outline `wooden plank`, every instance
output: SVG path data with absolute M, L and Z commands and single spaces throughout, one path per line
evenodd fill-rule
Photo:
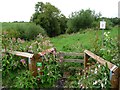
M 63 59 L 63 62 L 74 62 L 83 63 L 85 61 L 82 59 L 83 60 L 79 59 Z
M 14 55 L 23 57 L 28 58 L 32 58 L 32 56 L 35 55 L 27 52 L 13 51 L 9 51 L 11 50 L 7 51 L 7 53 L 14 54 Z M 2 53 L 5 53 L 5 50 L 3 48 Z
M 89 57 L 85 52 L 84 55 L 84 68 L 88 67 L 87 66 L 88 59 Z
M 84 54 L 85 53 L 81 53 L 71 52 L 59 52 L 65 55 L 63 56 L 83 56 Z
M 38 53 L 40 56 L 43 56 L 48 53 L 55 52 L 56 54 L 56 48 L 51 48 L 49 49 L 48 49 Z
M 112 74 L 111 82 L 112 88 L 119 88 L 119 75 L 120 77 L 119 72 L 119 68 L 113 73 Z
M 58 52 L 57 55 L 59 57 L 64 57 L 65 56 L 64 53 Z
M 91 52 L 87 50 L 85 50 L 84 53 L 85 53 L 97 61 L 103 65 L 107 65 L 105 64 L 107 63 L 109 69 L 113 69 L 111 68 L 115 67 L 113 71 L 114 72 L 118 67 L 115 65 L 109 62 L 98 56 Z
M 28 58 L 32 58 L 34 54 L 32 54 L 25 52 L 13 51 L 9 51 L 8 53 L 14 54 L 14 55 L 23 57 Z

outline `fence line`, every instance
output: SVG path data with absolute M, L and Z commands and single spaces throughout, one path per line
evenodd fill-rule
M 92 58 L 98 62 L 103 65 L 106 65 L 107 63 L 109 70 L 110 68 L 111 76 L 112 76 L 111 80 L 112 88 L 119 88 L 120 84 L 120 69 L 115 65 L 105 60 L 99 56 L 98 56 L 90 51 L 86 50 L 85 49 L 84 53 L 67 52 L 60 52 L 56 54 L 56 55 L 60 58 L 59 59 L 63 60 L 63 62 L 71 62 L 84 63 L 84 68 L 88 67 L 87 62 L 88 64 L 89 58 Z M 52 49 L 48 49 L 44 51 L 37 54 L 33 54 L 25 52 L 13 51 L 8 51 L 7 53 L 13 54 L 17 56 L 22 56 L 20 57 L 28 58 L 29 65 L 29 69 L 32 73 L 33 71 L 33 76 L 36 76 L 37 74 L 37 68 L 36 64 L 39 62 L 43 63 L 42 62 L 42 58 L 41 57 L 45 55 L 47 53 L 51 53 L 55 52 L 56 53 L 56 49 L 54 48 L 50 48 Z M 64 59 L 65 56 L 80 56 L 84 57 L 84 60 L 78 59 Z M 2 52 L 5 52 L 3 49 Z M 44 68 L 43 65 L 42 68 Z

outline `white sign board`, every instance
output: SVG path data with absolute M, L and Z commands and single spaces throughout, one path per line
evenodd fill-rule
M 100 29 L 105 29 L 106 27 L 106 22 L 104 21 L 100 21 Z

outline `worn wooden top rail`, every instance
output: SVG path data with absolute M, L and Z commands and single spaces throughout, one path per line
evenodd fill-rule
M 84 56 L 84 53 L 80 53 L 72 52 L 65 52 L 61 51 L 58 53 L 64 56 Z
M 113 72 L 117 70 L 115 69 L 117 69 L 119 68 L 115 65 L 105 60 L 99 56 L 96 55 L 90 51 L 86 50 L 83 52 L 86 54 L 97 61 L 103 65 L 107 65 L 105 64 L 107 63 L 109 69 L 113 71 Z
M 14 51 L 6 51 L 9 53 L 14 55 L 23 57 L 28 58 L 32 58 L 34 54 L 31 54 L 26 52 Z M 2 52 L 5 52 L 5 50 L 2 50 Z
M 82 59 L 63 59 L 64 62 L 72 62 L 83 63 L 85 61 Z
M 82 56 L 83 58 L 84 54 L 85 53 L 81 53 L 71 52 L 65 52 L 61 51 L 57 53 L 58 57 L 64 62 L 72 62 L 83 63 L 85 61 L 82 59 L 65 59 L 64 56 Z

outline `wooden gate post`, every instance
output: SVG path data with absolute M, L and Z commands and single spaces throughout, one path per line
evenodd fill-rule
M 43 69 L 43 65 L 42 58 L 39 54 L 34 54 L 31 61 L 31 69 L 30 67 L 32 74 L 33 72 L 33 76 L 36 76 L 38 73 L 38 67 L 40 70 L 40 74 L 42 74 L 41 70 Z M 40 69 L 38 65 L 37 67 L 37 63 L 41 63 L 42 67 L 41 65 Z
M 112 72 L 111 81 L 112 88 L 116 88 L 119 89 L 120 80 L 119 82 L 120 72 L 119 74 L 120 70 L 119 72 L 120 69 L 118 68 L 117 67 L 114 71 L 113 68 L 114 70 L 114 65 L 113 67 L 110 71 Z
M 87 66 L 87 64 L 89 57 L 85 52 L 84 55 L 84 68 L 88 67 Z
M 39 54 L 34 54 L 31 60 L 30 70 L 33 72 L 33 76 L 37 76 L 37 74 L 39 74 L 39 71 L 42 76 L 43 72 L 41 71 L 44 67 L 43 63 L 44 65 L 42 58 L 45 54 L 50 53 L 56 53 L 56 49 L 54 48 L 50 48 L 52 49 L 48 49 L 42 52 L 37 53 Z

